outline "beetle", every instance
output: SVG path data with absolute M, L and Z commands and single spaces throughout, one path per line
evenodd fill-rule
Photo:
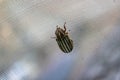
M 56 27 L 57 27 L 55 32 L 56 38 L 55 36 L 56 40 L 56 41 L 60 49 L 65 53 L 70 53 L 73 49 L 73 42 L 69 37 L 69 35 L 67 31 L 65 30 L 67 30 L 66 27 L 66 21 L 63 26 L 65 28 L 63 29 L 59 27 L 58 28 L 58 24 Z

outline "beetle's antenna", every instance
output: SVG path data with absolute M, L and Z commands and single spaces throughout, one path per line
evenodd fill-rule
M 64 24 L 64 28 L 65 30 L 64 31 L 66 32 L 66 21 Z
M 56 27 L 58 28 L 58 24 Z

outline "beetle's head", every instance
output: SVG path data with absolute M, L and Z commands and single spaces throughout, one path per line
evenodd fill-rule
M 63 29 L 57 26 L 57 27 L 55 32 L 56 36 L 61 36 L 65 34 L 63 33 L 65 33 Z

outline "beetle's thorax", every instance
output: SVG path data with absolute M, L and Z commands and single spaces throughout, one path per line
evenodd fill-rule
M 55 32 L 55 34 L 57 38 L 62 37 L 65 35 L 65 32 L 62 28 L 58 27 Z

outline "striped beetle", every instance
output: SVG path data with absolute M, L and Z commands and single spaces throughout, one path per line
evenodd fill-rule
M 63 29 L 59 27 L 57 26 L 59 25 L 56 26 L 57 28 L 55 32 L 56 37 L 55 37 L 58 45 L 61 50 L 65 53 L 68 53 L 72 51 L 73 47 L 73 42 L 69 37 L 68 32 L 66 32 L 66 25 L 65 27 L 66 21 L 63 26 L 64 26 L 64 29 Z

